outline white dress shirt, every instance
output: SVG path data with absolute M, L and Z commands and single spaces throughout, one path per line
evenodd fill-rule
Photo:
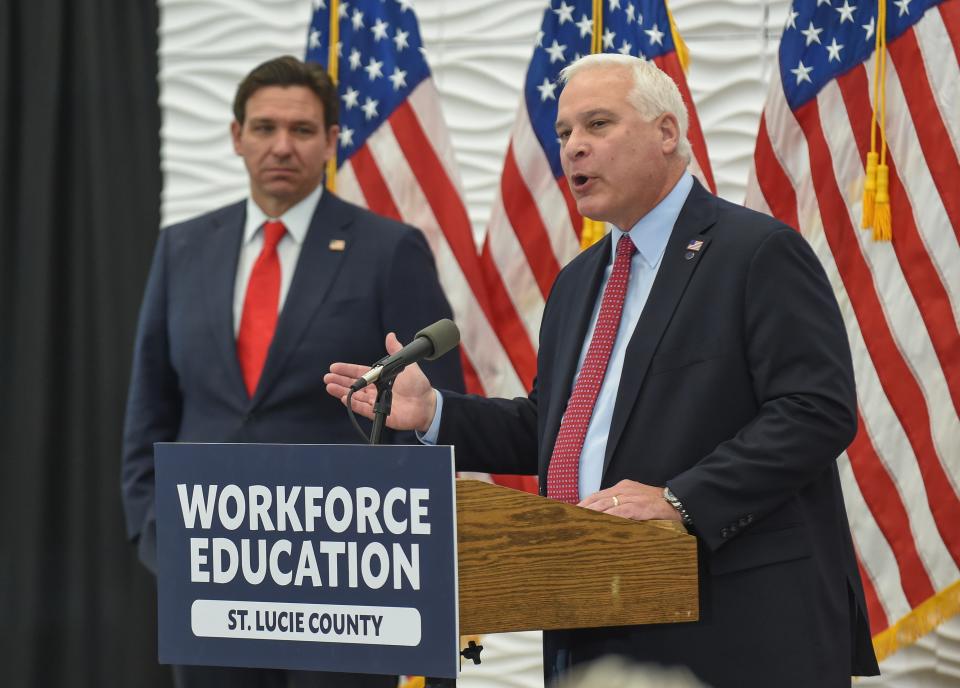
M 262 225 L 269 220 L 280 220 L 287 230 L 276 247 L 281 267 L 281 282 L 278 309 L 278 317 L 283 307 L 310 223 L 323 191 L 323 185 L 319 184 L 314 191 L 278 218 L 268 217 L 252 198 L 248 198 L 246 204 L 246 219 L 236 274 L 233 308 L 234 336 L 238 334 L 247 287 L 253 267 L 262 250 L 264 239 Z

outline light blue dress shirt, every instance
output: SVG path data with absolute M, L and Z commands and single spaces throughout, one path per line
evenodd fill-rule
M 605 269 L 602 288 L 598 293 L 587 335 L 582 347 L 577 367 L 578 376 L 590 343 L 599 313 L 602 294 L 613 267 L 617 244 L 621 236 L 627 235 L 635 244 L 637 251 L 632 258 L 630 276 L 619 328 L 603 383 L 597 398 L 580 457 L 579 490 L 581 500 L 600 489 L 605 451 L 615 403 L 624 364 L 626 350 L 647 300 L 662 259 L 670 235 L 693 184 L 693 177 L 686 171 L 669 194 L 627 232 L 613 227 L 609 262 Z M 436 412 L 430 427 L 419 439 L 426 444 L 436 444 L 443 403 L 442 395 L 438 392 Z

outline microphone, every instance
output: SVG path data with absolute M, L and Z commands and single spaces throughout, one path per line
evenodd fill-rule
M 383 377 L 398 374 L 404 367 L 422 360 L 432 361 L 456 347 L 460 340 L 460 334 L 456 325 L 450 319 L 442 319 L 417 332 L 414 340 L 397 352 L 382 359 L 374 364 L 370 370 L 352 384 L 350 389 L 355 392 Z

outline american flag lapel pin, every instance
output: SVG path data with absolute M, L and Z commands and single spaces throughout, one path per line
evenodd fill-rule
M 688 260 L 692 260 L 699 252 L 703 246 L 703 240 L 692 239 L 688 244 L 686 248 L 685 259 Z
M 329 243 L 328 247 L 330 251 L 341 252 L 345 250 L 346 245 L 345 240 L 341 239 L 332 239 Z

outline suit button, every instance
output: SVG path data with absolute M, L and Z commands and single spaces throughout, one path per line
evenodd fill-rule
M 739 527 L 745 527 L 750 524 L 751 520 L 749 517 L 743 517 L 739 519 Z
M 726 539 L 729 537 L 730 533 L 729 529 L 725 527 L 721 529 L 720 533 L 722 538 Z
M 747 524 L 749 524 L 753 522 L 754 518 L 753 514 L 748 514 L 746 518 L 747 522 Z

